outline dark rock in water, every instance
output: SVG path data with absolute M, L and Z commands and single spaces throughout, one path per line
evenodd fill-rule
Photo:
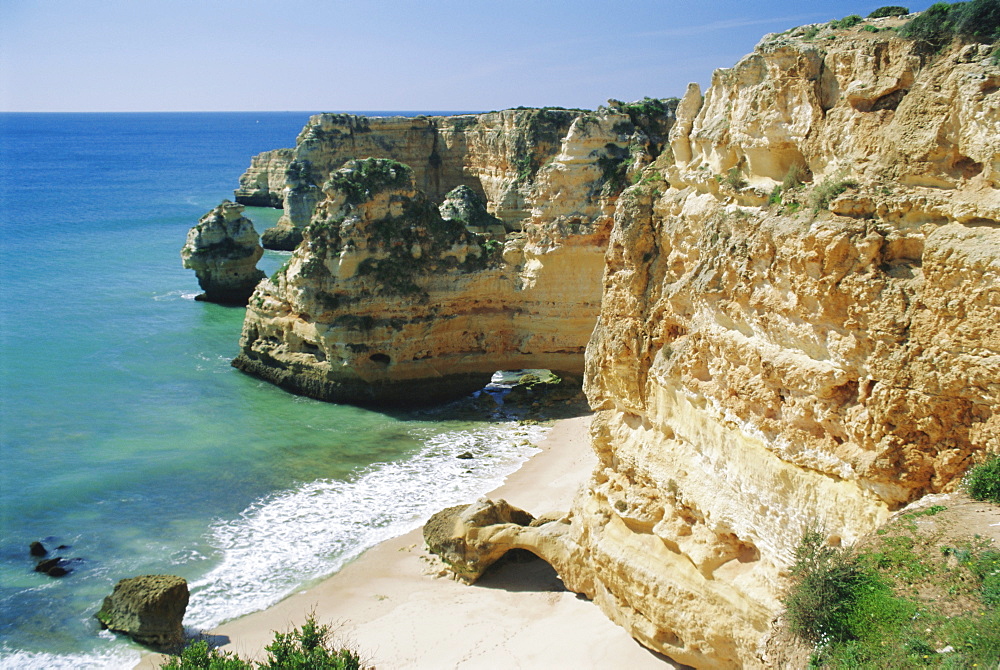
M 65 550 L 70 548 L 69 545 L 61 544 L 55 549 L 59 551 Z
M 35 541 L 30 544 L 30 555 L 34 557 L 40 557 L 44 556 L 48 554 L 47 550 L 42 543 L 38 541 Z
M 104 628 L 123 633 L 139 643 L 158 649 L 171 649 L 183 643 L 183 630 L 182 621 L 189 599 L 188 583 L 182 577 L 170 575 L 146 575 L 122 580 L 115 586 L 113 593 L 105 598 L 102 609 L 95 615 Z
M 35 567 L 35 571 L 43 573 L 51 577 L 60 577 L 68 574 L 71 570 L 61 556 L 40 561 Z
M 474 458 L 473 454 L 467 451 L 460 454 L 455 458 L 462 459 L 472 459 Z
M 293 251 L 303 239 L 302 230 L 297 228 L 288 228 L 279 226 L 267 229 L 262 233 L 261 242 L 263 248 L 272 250 Z

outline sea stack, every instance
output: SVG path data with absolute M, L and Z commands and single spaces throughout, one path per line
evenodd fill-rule
M 258 235 L 251 220 L 243 216 L 243 206 L 226 200 L 202 217 L 197 225 L 189 231 L 186 243 L 181 251 L 184 267 L 195 271 L 200 287 L 205 291 L 195 299 L 229 305 L 245 305 L 257 284 L 266 275 L 255 266 L 263 254 Z
M 111 595 L 105 598 L 102 608 L 96 615 L 103 628 L 126 634 L 138 643 L 160 649 L 173 649 L 183 642 L 183 617 L 189 601 L 188 583 L 182 577 L 170 575 L 144 575 L 119 581 Z

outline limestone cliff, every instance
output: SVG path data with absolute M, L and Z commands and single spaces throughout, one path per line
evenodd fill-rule
M 630 176 L 656 156 L 673 116 L 671 106 L 650 100 L 653 110 L 621 106 L 589 113 L 560 110 L 510 110 L 470 117 L 365 120 L 324 115 L 313 117 L 300 139 L 292 166 L 309 164 L 309 177 L 304 179 L 302 166 L 291 170 L 300 195 L 285 190 L 285 215 L 312 210 L 289 264 L 260 286 L 250 301 L 236 366 L 297 392 L 328 400 L 362 403 L 428 402 L 481 388 L 497 369 L 548 368 L 581 379 L 584 351 L 599 310 L 604 259 L 616 199 Z M 365 146 L 394 156 L 353 161 L 332 168 L 349 148 Z M 372 188 L 369 177 L 386 170 L 406 175 Z M 485 197 L 485 211 L 474 211 L 480 193 Z M 313 205 L 294 209 L 307 200 Z
M 252 222 L 242 215 L 243 205 L 225 201 L 201 218 L 198 224 L 190 229 L 186 242 L 181 251 L 184 267 L 194 270 L 204 292 L 195 299 L 233 305 L 245 305 L 258 282 L 266 275 L 255 267 L 264 252 Z
M 480 541 L 491 551 L 461 549 L 477 560 L 502 553 L 504 547 L 529 549 L 553 563 L 569 588 L 585 593 L 645 645 L 701 669 L 760 666 L 758 649 L 780 607 L 778 598 L 798 540 L 806 529 L 820 528 L 832 543 L 851 542 L 922 494 L 950 489 L 975 457 L 1000 450 L 1000 70 L 990 63 L 988 45 L 957 45 L 931 56 L 915 44 L 863 25 L 811 42 L 805 29 L 769 36 L 733 68 L 717 71 L 705 96 L 692 84 L 679 106 L 669 148 L 618 201 L 607 255 L 600 317 L 587 350 L 585 389 L 596 412 L 593 439 L 601 464 L 569 513 L 558 522 L 530 525 L 494 522 L 475 528 L 478 506 L 440 521 L 473 545 Z
M 969 44 L 933 58 L 921 55 L 913 43 L 858 28 L 816 46 L 795 34 L 768 37 L 733 69 L 717 71 L 704 98 L 693 86 L 682 101 L 671 138 L 674 160 L 660 162 L 661 182 L 633 189 L 620 200 L 608 254 L 601 316 L 588 349 L 586 391 L 598 414 L 593 443 L 603 463 L 575 511 L 574 545 L 587 546 L 590 568 L 580 578 L 607 610 L 646 643 L 679 660 L 703 667 L 754 664 L 756 647 L 778 606 L 779 585 L 803 530 L 821 528 L 835 541 L 852 542 L 908 500 L 952 486 L 979 451 L 1000 449 L 1000 227 L 1000 70 L 988 62 L 988 48 Z
M 322 195 L 318 187 L 349 159 L 389 158 L 410 166 L 416 188 L 438 203 L 455 187 L 465 186 L 485 200 L 489 213 L 503 221 L 510 231 L 518 230 L 531 216 L 533 185 L 539 169 L 554 159 L 571 125 L 579 118 L 597 118 L 580 110 L 518 108 L 482 114 L 435 117 L 362 117 L 344 114 L 313 115 L 297 139 L 296 148 L 273 150 L 254 157 L 236 192 L 237 203 L 281 207 L 284 211 L 275 230 L 265 233 L 265 247 L 293 250 Z M 657 155 L 672 120 L 672 108 L 656 101 L 630 106 L 616 101 L 610 125 L 604 129 L 603 144 L 590 147 L 602 153 L 591 157 L 612 172 L 629 162 L 639 163 Z M 615 174 L 619 179 L 625 175 L 624 168 Z

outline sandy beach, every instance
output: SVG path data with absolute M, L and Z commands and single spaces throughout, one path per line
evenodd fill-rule
M 271 607 L 223 625 L 209 633 L 213 642 L 246 658 L 259 656 L 275 630 L 283 631 L 301 624 L 309 613 L 336 629 L 338 642 L 358 650 L 367 663 L 381 670 L 429 668 L 661 668 L 680 667 L 640 646 L 621 628 L 612 623 L 594 604 L 565 589 L 553 570 L 543 560 L 501 566 L 470 587 L 442 574 L 442 564 L 425 550 L 420 529 L 373 547 L 332 577 Z M 502 498 L 535 514 L 567 509 L 578 489 L 588 478 L 597 460 L 589 446 L 589 416 L 558 420 L 539 446 L 542 450 L 488 497 Z M 137 668 L 156 668 L 161 657 L 145 656 Z

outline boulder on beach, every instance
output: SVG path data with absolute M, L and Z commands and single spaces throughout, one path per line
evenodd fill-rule
M 95 615 L 104 628 L 123 633 L 141 644 L 160 649 L 167 649 L 178 646 L 183 642 L 183 618 L 189 599 L 188 584 L 184 578 L 172 575 L 144 575 L 119 581 L 111 595 L 105 598 L 102 609 Z

